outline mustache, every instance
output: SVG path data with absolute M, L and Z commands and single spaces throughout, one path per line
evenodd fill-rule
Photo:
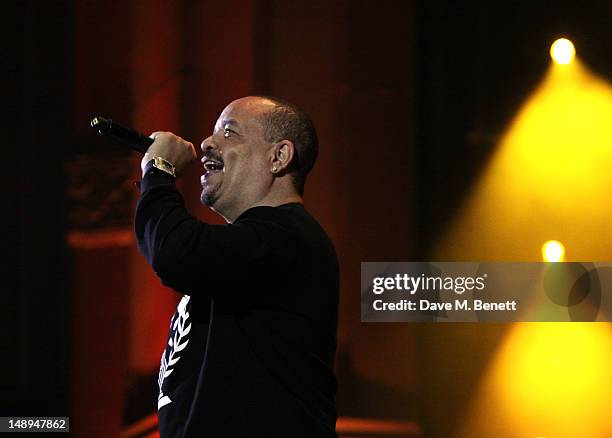
M 220 154 L 212 151 L 209 151 L 204 154 L 202 158 L 202 162 L 209 160 L 217 161 L 218 162 L 223 163 L 223 160 Z

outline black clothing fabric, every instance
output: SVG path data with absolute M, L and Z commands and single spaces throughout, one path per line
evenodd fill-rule
M 168 341 L 160 365 L 158 412 L 160 437 L 336 437 L 335 426 L 337 415 L 335 407 L 336 381 L 333 371 L 336 344 L 339 279 L 337 258 L 333 245 L 324 231 L 301 204 L 287 204 L 277 207 L 254 207 L 244 212 L 233 224 L 213 225 L 201 222 L 189 214 L 171 176 L 152 167 L 143 177 L 136 211 L 135 228 L 139 248 L 163 283 L 184 295 L 170 323 Z

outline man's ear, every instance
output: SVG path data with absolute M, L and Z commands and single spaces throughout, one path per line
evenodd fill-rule
M 277 174 L 287 170 L 292 162 L 294 158 L 295 152 L 295 147 L 293 142 L 289 140 L 281 140 L 274 145 L 274 154 L 272 162 L 272 173 Z

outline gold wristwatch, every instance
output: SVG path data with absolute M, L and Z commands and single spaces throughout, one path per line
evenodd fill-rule
M 157 156 L 153 158 L 153 167 L 154 167 L 171 175 L 176 178 L 175 167 L 172 163 L 159 156 Z

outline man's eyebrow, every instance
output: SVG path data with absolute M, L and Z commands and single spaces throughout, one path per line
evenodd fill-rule
M 226 119 L 224 120 L 223 121 L 222 126 L 230 125 L 239 126 L 239 123 L 234 119 Z

